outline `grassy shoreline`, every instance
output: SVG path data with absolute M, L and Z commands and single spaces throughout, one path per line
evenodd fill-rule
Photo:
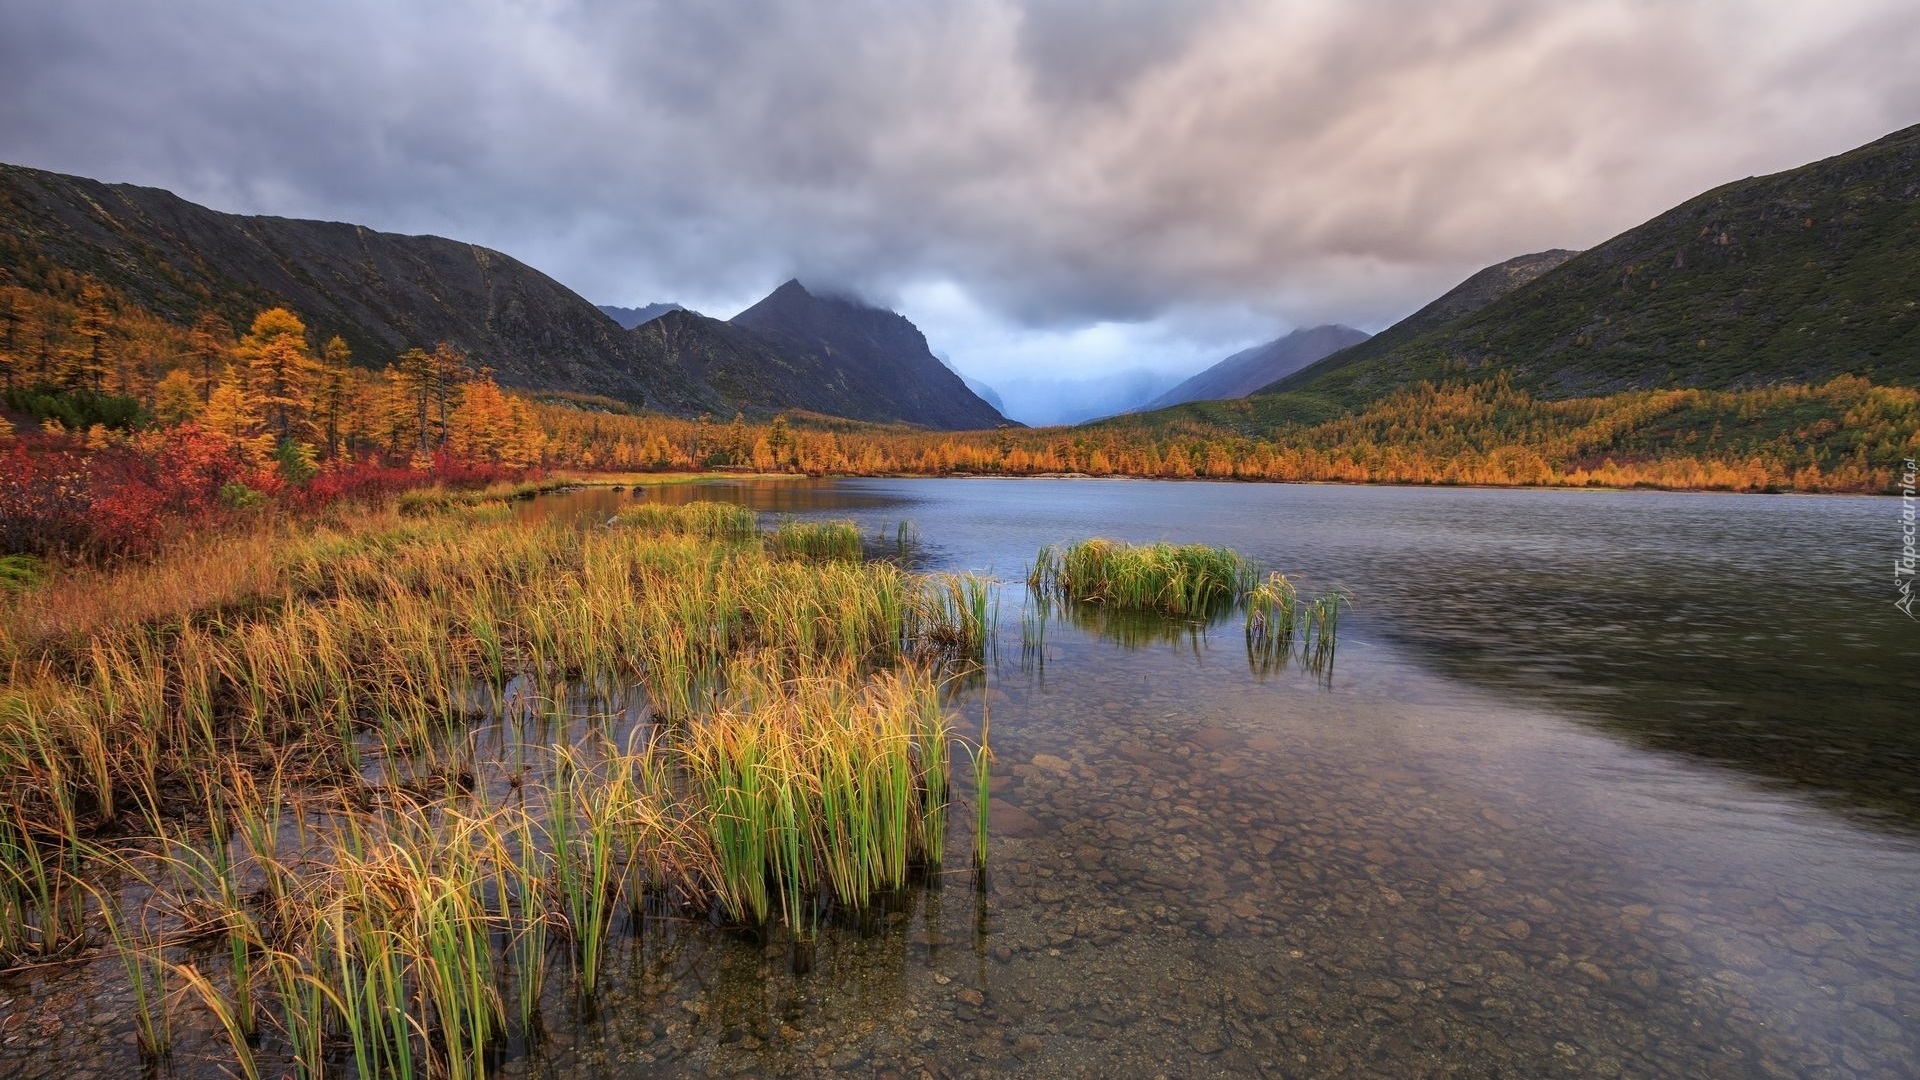
M 591 997 L 615 929 L 666 912 L 786 937 L 802 967 L 816 927 L 942 871 L 952 768 L 944 684 L 978 665 L 992 631 L 984 581 L 967 576 L 914 574 L 795 537 L 784 547 L 759 533 L 752 512 L 721 504 L 655 505 L 599 529 L 518 521 L 502 501 L 520 490 L 507 486 L 482 499 L 337 513 L 298 529 L 262 529 L 164 553 L 156 563 L 80 570 L 25 589 L 0 611 L 7 680 L 0 701 L 0 963 L 71 961 L 105 945 L 123 956 L 144 1055 L 164 1058 L 189 999 L 215 1017 L 243 1076 L 274 1055 L 309 1077 L 344 1055 L 361 1075 L 481 1075 L 488 1047 L 510 1031 L 532 1038 L 555 993 Z
M 866 925 L 910 889 L 963 871 L 986 883 L 993 757 L 984 705 L 977 736 L 963 738 L 950 713 L 954 693 L 978 684 L 997 629 L 994 583 L 977 575 L 909 572 L 896 560 L 872 558 L 853 522 L 782 521 L 765 530 L 754 511 L 728 503 L 635 501 L 598 525 L 517 514 L 514 500 L 578 485 L 568 476 L 440 491 L 177 544 L 149 562 L 69 568 L 0 601 L 0 968 L 4 971 L 118 956 L 142 1059 L 159 1067 L 179 1040 L 224 1042 L 237 1075 L 321 1075 L 482 1077 L 502 1040 L 536 1041 L 551 1010 L 591 1004 L 614 944 L 658 920 L 706 922 L 763 944 L 784 942 L 795 971 L 809 968 L 816 935 L 828 924 Z M 1043 550 L 1029 586 L 1044 603 L 1147 612 L 1207 623 L 1245 606 L 1249 661 L 1258 669 L 1331 655 L 1334 615 L 1229 550 L 1090 541 Z M 1044 615 L 1022 647 L 1043 645 Z

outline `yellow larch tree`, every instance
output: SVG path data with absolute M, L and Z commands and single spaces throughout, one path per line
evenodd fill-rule
M 111 360 L 107 344 L 109 316 L 107 311 L 105 289 L 98 283 L 90 279 L 82 286 L 72 328 L 75 342 L 66 359 L 62 380 L 69 388 L 102 391 Z
M 223 317 L 212 311 L 202 311 L 189 333 L 189 350 L 196 368 L 201 400 L 203 404 L 209 400 L 219 373 L 230 361 L 234 343 L 232 328 Z
M 165 427 L 193 420 L 201 412 L 202 400 L 192 375 L 186 368 L 174 368 L 155 385 L 153 411 L 156 418 Z
M 339 452 L 343 428 L 352 398 L 351 351 L 345 340 L 336 335 L 328 340 L 323 349 L 319 370 L 315 398 L 316 421 L 326 454 L 330 459 Z
M 307 348 L 304 325 L 296 315 L 283 308 L 270 308 L 256 317 L 237 351 L 248 362 L 248 385 L 267 430 L 279 441 L 299 441 L 311 433 L 314 385 L 319 365 Z
M 264 463 L 272 452 L 275 440 L 273 434 L 265 428 L 259 408 L 244 380 L 235 366 L 229 365 L 223 372 L 198 418 L 199 425 L 209 433 L 229 439 L 255 465 Z

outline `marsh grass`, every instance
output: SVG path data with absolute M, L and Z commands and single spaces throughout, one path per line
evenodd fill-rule
M 863 555 L 863 541 L 857 525 L 850 521 L 807 522 L 788 519 L 781 522 L 767 539 L 768 549 L 778 556 L 828 560 L 859 561 Z
M 981 731 L 978 743 L 969 749 L 975 787 L 974 794 L 975 811 L 973 859 L 976 887 L 984 892 L 989 852 L 989 839 L 991 808 L 991 765 L 993 757 L 990 742 L 990 702 L 983 707 Z
M 903 565 L 907 565 L 918 556 L 921 546 L 921 540 L 917 527 L 912 521 L 903 519 L 897 523 L 891 538 L 894 559 Z M 882 532 L 881 540 L 884 544 L 888 538 Z
M 992 578 L 969 572 L 925 575 L 921 580 L 922 590 L 909 625 L 909 634 L 942 655 L 983 662 L 997 635 L 998 613 L 997 596 Z
M 1029 576 L 1030 590 L 1081 603 L 1095 603 L 1123 610 L 1152 611 L 1175 616 L 1209 617 L 1230 609 L 1254 584 L 1255 571 L 1251 563 L 1232 550 L 1201 545 L 1175 545 L 1164 543 L 1133 545 L 1099 538 L 1040 548 Z
M 80 848 L 72 834 L 46 831 L 16 805 L 10 818 L 0 815 L 0 960 L 12 964 L 66 956 L 85 945 L 86 890 L 80 878 Z
M 936 677 L 926 666 L 912 666 L 859 680 L 843 674 L 784 679 L 763 669 L 742 671 L 735 680 L 734 700 L 688 727 L 684 748 L 702 791 L 703 818 L 714 855 L 711 888 L 727 918 L 743 924 L 764 923 L 777 911 L 797 936 L 810 936 L 821 904 L 831 903 L 858 910 L 936 866 L 943 852 L 949 766 L 949 734 Z
M 1306 598 L 1286 576 L 1275 571 L 1261 579 L 1253 563 L 1230 549 L 1168 544 L 1133 545 L 1097 538 L 1041 548 L 1028 575 L 1029 599 L 1023 618 L 1023 653 L 1030 657 L 1040 651 L 1047 619 L 1055 607 L 1080 628 L 1130 647 L 1162 642 L 1200 647 L 1208 625 L 1239 609 L 1243 611 L 1249 663 L 1257 674 L 1269 672 L 1297 658 L 1314 671 L 1328 669 L 1337 640 L 1338 608 L 1348 600 L 1338 591 Z
M 1249 659 L 1256 673 L 1264 673 L 1286 664 L 1297 655 L 1311 670 L 1321 670 L 1329 665 L 1337 642 L 1339 607 L 1348 600 L 1339 592 L 1310 597 L 1302 597 L 1293 583 L 1276 571 L 1250 590 L 1245 601 L 1245 633 Z
M 621 510 L 614 519 L 618 525 L 650 533 L 727 540 L 745 540 L 757 535 L 758 517 L 754 510 L 734 504 L 706 501 L 697 501 L 683 504 L 641 503 Z
M 101 920 L 121 961 L 133 997 L 136 1044 L 143 1061 L 152 1063 L 169 1056 L 172 1048 L 172 1022 L 166 999 L 167 965 L 158 947 L 146 943 L 150 936 L 143 926 L 131 925 L 111 892 L 87 885 L 97 902 Z
M 64 574 L 22 595 L 73 602 L 65 612 L 0 611 L 8 671 L 0 712 L 0 962 L 38 961 L 83 949 L 91 919 L 122 958 L 143 1053 L 164 1057 L 197 1001 L 231 1043 L 235 1072 L 257 1076 L 269 1049 L 291 1060 L 296 1075 L 477 1077 L 510 1030 L 532 1038 L 556 976 L 587 1000 L 601 987 L 620 916 L 660 905 L 809 944 L 825 918 L 866 910 L 939 870 L 945 851 L 952 743 L 942 686 L 987 655 L 997 622 L 991 581 L 972 575 L 914 576 L 896 564 L 843 558 L 845 537 L 792 549 L 759 536 L 752 512 L 716 503 L 654 508 L 605 530 L 514 520 L 483 506 L 426 501 L 263 543 L 249 534 L 162 556 L 171 569 L 236 578 L 179 588 L 132 566 L 124 575 Z M 580 703 L 607 703 L 639 686 L 648 702 L 630 745 L 615 746 L 600 722 L 568 723 Z M 519 715 L 527 733 L 483 751 L 472 721 L 488 713 Z M 134 587 L 124 618 L 109 617 L 115 580 Z M 121 836 L 108 851 L 88 837 Z

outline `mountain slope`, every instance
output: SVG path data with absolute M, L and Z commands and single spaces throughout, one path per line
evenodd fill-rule
M 991 386 L 979 380 L 962 376 L 963 380 L 968 389 L 1003 415 L 1006 413 L 1006 405 L 997 391 Z
M 447 341 L 467 351 L 509 386 L 600 394 L 679 413 L 720 404 L 673 368 L 637 365 L 621 329 L 578 295 L 523 263 L 490 249 L 431 236 L 399 236 L 349 224 L 224 214 L 157 189 L 116 185 L 11 166 L 0 166 L 0 207 L 7 223 L 0 233 L 0 271 L 23 285 L 49 265 L 93 275 L 161 318 L 187 325 L 204 308 L 215 308 L 240 327 L 266 306 L 285 305 L 298 312 L 320 338 L 340 334 L 363 363 L 382 363 L 407 348 Z
M 733 409 L 759 416 L 790 408 L 882 423 L 896 420 L 925 421 L 890 411 L 888 406 L 824 378 L 815 358 L 794 355 L 751 330 L 692 311 L 676 310 L 651 320 L 629 331 L 637 352 L 648 361 L 687 372 L 690 377 L 708 386 Z
M 786 328 L 775 318 L 768 333 L 674 311 L 630 330 L 558 282 L 501 252 L 437 237 L 395 235 L 350 224 L 225 214 L 157 189 L 114 184 L 0 164 L 0 283 L 41 291 L 71 289 L 76 275 L 90 275 L 154 316 L 184 327 L 210 308 L 240 327 L 266 306 L 285 306 L 300 314 L 318 341 L 339 334 L 361 363 L 378 367 L 409 347 L 452 343 L 513 388 L 598 395 L 674 414 L 751 412 L 758 416 L 792 407 L 855 419 L 946 427 L 991 426 L 1002 419 L 932 356 L 918 330 L 898 315 L 836 301 L 819 301 L 815 319 Z
M 1920 383 L 1920 125 L 1844 154 L 1774 175 L 1737 181 L 1707 192 L 1574 258 L 1478 310 L 1377 350 L 1370 342 L 1367 355 L 1286 380 L 1276 389 L 1303 389 L 1352 405 L 1412 381 L 1469 369 L 1504 370 L 1517 387 L 1556 398 L 1656 387 L 1734 388 L 1821 381 L 1841 373 L 1869 374 L 1877 383 Z
M 851 300 L 812 294 L 796 280 L 790 280 L 729 321 L 732 327 L 748 331 L 786 357 L 815 366 L 826 391 L 849 401 L 852 410 L 837 414 L 867 420 L 898 418 L 939 428 L 958 429 L 994 427 L 1006 420 L 931 353 L 923 335 L 911 322 L 896 313 Z
M 613 305 L 596 305 L 599 310 L 613 320 L 624 329 L 630 330 L 672 311 L 685 310 L 677 303 L 666 302 L 664 303 L 652 303 L 639 308 L 624 307 Z
M 1364 342 L 1271 381 L 1255 392 L 1268 393 L 1302 386 L 1334 370 L 1388 354 L 1482 308 L 1566 262 L 1578 253 L 1560 248 L 1519 256 L 1482 269 L 1437 299 Z
M 1311 328 L 1295 330 L 1280 338 L 1236 353 L 1187 379 L 1142 407 L 1148 409 L 1165 407 L 1191 401 L 1239 398 L 1253 393 L 1294 372 L 1339 351 L 1366 341 L 1370 336 L 1364 332 L 1340 325 L 1324 325 Z

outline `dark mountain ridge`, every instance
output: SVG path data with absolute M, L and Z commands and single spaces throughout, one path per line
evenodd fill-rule
M 154 188 L 104 182 L 0 164 L 0 281 L 34 289 L 56 268 L 94 277 L 159 318 L 185 327 L 210 308 L 242 328 L 261 309 L 279 304 L 298 312 L 318 341 L 339 334 L 362 364 L 380 366 L 407 348 L 449 342 L 492 370 L 504 386 L 597 395 L 674 414 L 766 412 L 797 408 L 867 420 L 937 426 L 991 426 L 1001 419 L 931 356 L 917 330 L 896 314 L 851 305 L 835 319 L 818 319 L 813 340 L 783 341 L 686 313 L 666 333 L 654 329 L 660 318 L 629 330 L 554 279 L 499 251 L 434 236 L 402 236 L 351 224 L 221 213 Z M 854 371 L 838 357 L 857 353 Z
M 631 330 L 668 312 L 685 309 L 680 304 L 669 302 L 656 302 L 637 308 L 612 305 L 596 305 L 598 309 L 612 319 L 624 329 Z
M 1545 397 L 1581 396 L 1660 387 L 1742 388 L 1823 381 L 1839 374 L 1865 374 L 1877 382 L 1912 385 L 1920 379 L 1920 173 L 1920 124 L 1845 153 L 1773 175 L 1744 179 L 1715 188 L 1603 243 L 1470 312 L 1360 346 L 1275 385 L 1274 390 L 1302 390 L 1353 405 L 1410 382 L 1471 370 L 1505 371 L 1514 385 Z
M 992 427 L 1007 421 L 998 411 L 967 387 L 963 379 L 934 356 L 920 330 L 901 315 L 854 300 L 811 293 L 797 280 L 790 280 L 728 322 L 731 327 L 749 332 L 781 354 L 817 369 L 827 392 L 870 400 L 935 427 L 957 429 Z M 877 411 L 842 413 L 857 419 L 882 420 Z

